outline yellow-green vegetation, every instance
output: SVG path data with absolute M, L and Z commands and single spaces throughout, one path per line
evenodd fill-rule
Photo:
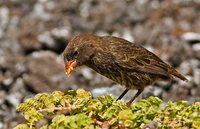
M 23 113 L 26 123 L 18 125 L 15 129 L 33 129 L 37 128 L 46 129 L 99 129 L 103 128 L 105 129 L 110 128 L 114 129 L 127 128 L 144 128 L 149 123 L 153 122 L 158 129 L 178 129 L 182 127 L 190 129 L 198 129 L 200 126 L 200 102 L 198 102 L 188 106 L 185 101 L 173 102 L 168 102 L 167 104 L 163 104 L 162 100 L 156 97 L 151 97 L 147 99 L 144 99 L 134 103 L 129 107 L 122 101 L 117 101 L 112 95 L 101 96 L 97 98 L 92 98 L 91 93 L 88 92 L 82 89 L 77 90 L 70 90 L 64 93 L 59 91 L 56 91 L 51 94 L 41 93 L 43 94 L 38 94 L 33 98 L 28 99 L 23 103 L 20 104 L 17 108 L 18 111 Z

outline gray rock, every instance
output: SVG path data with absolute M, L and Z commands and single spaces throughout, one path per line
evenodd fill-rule
M 64 70 L 63 62 L 60 62 L 56 54 L 52 52 L 48 51 L 42 51 L 38 52 L 35 52 L 30 55 L 27 59 L 27 64 L 28 70 L 29 72 L 23 76 L 26 86 L 27 86 L 32 90 L 35 92 L 50 92 L 56 90 L 66 90 L 69 84 L 66 80 L 66 76 Z
M 23 80 L 22 78 L 18 78 L 13 85 L 9 90 L 9 92 L 7 96 L 6 97 L 7 102 L 10 104 L 14 107 L 18 106 L 23 98 L 26 94 L 26 92 Z
M 0 105 L 2 105 L 5 101 L 7 94 L 4 90 L 0 90 Z
M 187 100 L 192 103 L 198 101 L 200 97 L 199 92 L 199 68 L 200 64 L 199 43 L 199 36 L 200 16 L 198 12 L 199 7 L 198 0 L 179 0 L 165 1 L 155 0 L 151 1 L 145 0 L 121 0 L 123 1 L 108 0 L 104 1 L 100 0 L 67 0 L 52 1 L 46 0 L 4 0 L 2 6 L 0 6 L 0 98 L 0 128 L 13 128 L 21 119 L 16 112 L 15 106 L 26 98 L 33 97 L 36 92 L 50 92 L 56 90 L 62 90 L 82 88 L 91 91 L 96 96 L 104 94 L 114 94 L 117 98 L 125 88 L 117 85 L 113 82 L 90 69 L 83 66 L 74 70 L 70 77 L 67 77 L 64 72 L 63 59 L 62 55 L 58 55 L 53 52 L 61 54 L 69 40 L 75 35 L 83 33 L 92 33 L 102 35 L 113 35 L 125 38 L 128 40 L 136 42 L 151 49 L 155 53 L 164 60 L 175 66 L 177 70 L 188 78 L 189 82 L 185 82 L 175 79 L 171 82 L 167 83 L 159 82 L 153 86 L 147 87 L 143 93 L 138 99 L 142 98 L 146 98 L 150 96 L 160 96 L 164 101 L 173 100 L 178 100 L 182 99 Z M 128 92 L 124 99 L 127 101 L 137 92 L 133 90 Z
M 4 33 L 9 21 L 9 13 L 10 13 L 8 8 L 6 6 L 2 6 L 1 8 L 0 6 L 0 40 L 4 35 L 6 33 Z
M 200 33 L 190 32 L 186 32 L 188 33 L 184 33 L 181 37 L 182 39 L 188 42 L 195 42 L 193 41 L 197 42 L 200 42 Z

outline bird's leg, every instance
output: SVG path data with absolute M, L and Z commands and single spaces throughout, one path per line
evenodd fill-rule
M 122 98 L 129 90 L 130 89 L 125 89 L 125 91 L 116 99 L 118 100 L 122 99 Z
M 135 95 L 127 104 L 129 107 L 133 101 L 142 93 L 143 89 L 138 89 L 137 93 Z

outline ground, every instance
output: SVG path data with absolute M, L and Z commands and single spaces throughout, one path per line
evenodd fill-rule
M 150 96 L 157 96 L 165 101 L 174 100 L 186 100 L 192 103 L 200 100 L 200 67 L 200 0 L 168 0 L 164 1 L 158 0 L 93 0 L 27 0 L 0 0 L 0 129 L 11 128 L 23 121 L 21 115 L 16 112 L 16 106 L 25 99 L 31 97 L 37 93 L 42 92 L 50 92 L 56 90 L 62 90 L 83 88 L 92 92 L 95 97 L 102 94 L 111 93 L 118 96 L 123 89 L 111 81 L 84 66 L 76 69 L 69 78 L 65 75 L 63 65 L 63 58 L 62 53 L 69 40 L 75 35 L 83 33 L 91 33 L 99 35 L 114 35 L 140 44 L 156 54 L 162 59 L 168 63 L 174 66 L 177 70 L 188 78 L 189 82 L 185 82 L 175 79 L 170 82 L 159 82 L 145 89 L 144 93 L 139 98 L 146 98 Z M 126 96 L 132 95 L 133 92 Z

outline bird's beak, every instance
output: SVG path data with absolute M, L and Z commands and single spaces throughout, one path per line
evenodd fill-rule
M 70 74 L 77 65 L 77 61 L 76 60 L 73 60 L 65 62 L 65 71 L 68 77 Z

